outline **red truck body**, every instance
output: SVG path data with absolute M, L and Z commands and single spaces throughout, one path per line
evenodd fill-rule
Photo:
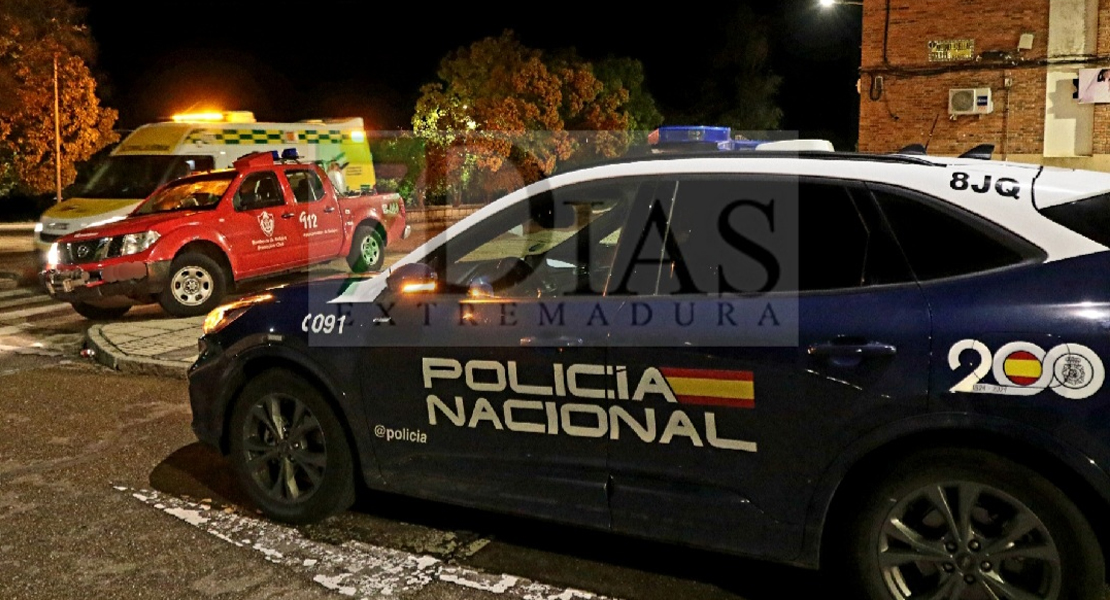
M 203 315 L 219 304 L 236 282 L 295 270 L 345 257 L 353 272 L 380 270 L 387 244 L 409 236 L 403 199 L 396 193 L 339 196 L 324 172 L 316 165 L 276 159 L 268 152 L 241 157 L 232 168 L 189 176 L 164 184 L 125 219 L 84 229 L 60 238 L 50 252 L 41 279 L 51 296 L 70 302 L 79 313 L 91 318 L 109 318 L 122 315 L 134 304 L 158 302 L 173 316 Z

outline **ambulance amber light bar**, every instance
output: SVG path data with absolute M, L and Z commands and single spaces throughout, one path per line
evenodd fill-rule
M 188 122 L 216 122 L 239 123 L 253 123 L 255 120 L 253 113 L 249 111 L 231 111 L 217 112 L 213 111 L 211 112 L 183 113 L 174 115 L 170 118 L 175 122 L 181 123 Z

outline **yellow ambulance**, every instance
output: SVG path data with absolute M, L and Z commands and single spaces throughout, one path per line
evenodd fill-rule
M 344 119 L 314 119 L 290 123 L 256 122 L 253 113 L 246 111 L 175 115 L 171 120 L 140 126 L 119 143 L 106 159 L 71 197 L 45 211 L 35 227 L 34 240 L 36 250 L 45 253 L 57 238 L 80 229 L 124 218 L 156 188 L 167 181 L 195 172 L 229 168 L 236 159 L 252 152 L 294 149 L 304 162 L 318 162 L 326 170 L 333 160 L 340 166 L 350 193 L 370 192 L 375 184 L 375 173 L 362 119 L 357 117 Z

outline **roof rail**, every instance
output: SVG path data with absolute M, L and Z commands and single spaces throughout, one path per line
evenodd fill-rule
M 959 158 L 966 158 L 988 160 L 992 159 L 994 148 L 994 144 L 981 144 L 960 155 Z
M 638 154 L 586 162 L 569 166 L 560 172 L 575 171 L 605 165 L 634 162 L 646 159 L 655 160 L 679 160 L 688 158 L 735 159 L 782 159 L 831 160 L 907 164 L 934 167 L 939 167 L 943 164 L 923 157 L 899 154 L 869 154 L 853 152 L 814 150 L 805 150 L 785 152 L 780 150 L 767 151 L 763 150 L 752 150 L 740 152 L 725 152 L 703 149 L 676 152 L 662 152 L 652 151 L 645 154 Z

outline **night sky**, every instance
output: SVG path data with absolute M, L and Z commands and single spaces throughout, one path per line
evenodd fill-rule
M 199 0 L 177 4 L 107 0 L 75 0 L 89 11 L 86 19 L 100 52 L 95 68 L 102 82 L 101 99 L 120 112 L 119 128 L 127 129 L 196 107 L 251 110 L 259 120 L 281 121 L 329 117 L 363 116 L 368 130 L 411 128 L 409 120 L 420 85 L 434 80 L 438 61 L 450 51 L 510 28 L 525 46 L 540 49 L 574 48 L 587 60 L 613 55 L 638 59 L 644 64 L 647 88 L 665 115 L 688 107 L 708 60 L 722 43 L 718 30 L 723 3 L 674 3 L 671 12 L 660 13 L 646 5 L 562 2 L 475 9 L 480 3 L 459 3 L 455 9 L 437 8 L 443 4 L 389 3 L 349 0 L 322 2 Z M 773 20 L 771 69 L 785 78 L 777 101 L 785 112 L 782 129 L 799 131 L 803 137 L 826 137 L 847 151 L 857 138 L 860 7 L 847 5 L 821 10 L 814 0 L 750 1 L 752 7 Z

